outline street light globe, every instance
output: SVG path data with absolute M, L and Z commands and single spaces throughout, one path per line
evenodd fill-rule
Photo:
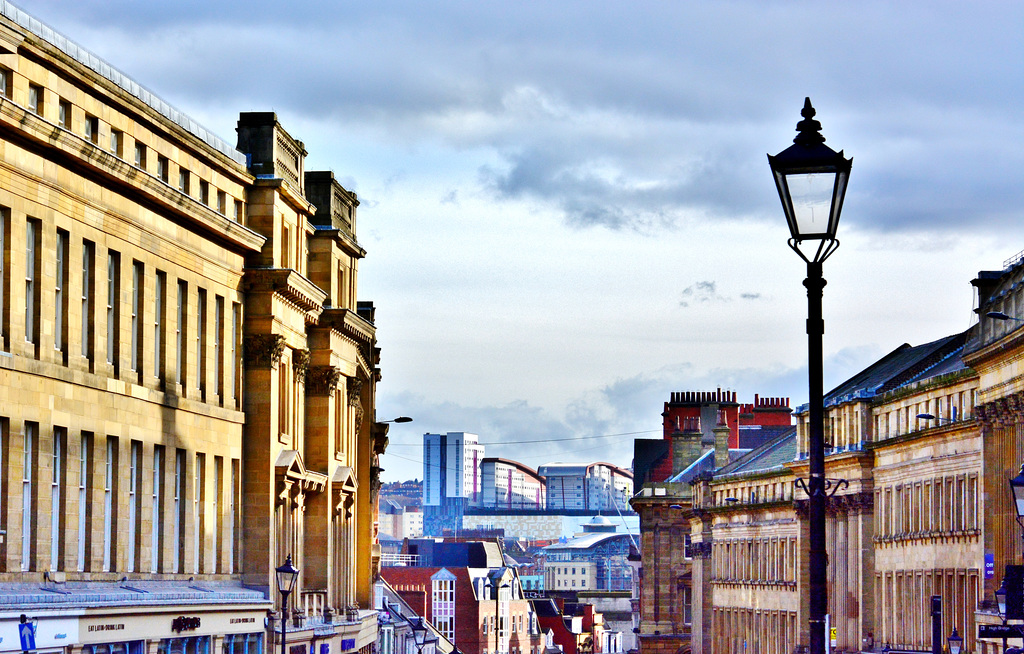
M 768 157 L 793 240 L 797 244 L 805 240 L 835 240 L 853 158 L 845 159 L 842 151 L 836 152 L 824 144 L 825 138 L 820 132 L 821 123 L 813 118 L 816 112 L 806 97 L 801 114 L 804 118 L 797 125 L 798 134 L 794 139 L 794 144 L 776 155 Z
M 292 563 L 292 557 L 289 553 L 284 564 L 276 569 L 276 573 L 278 589 L 283 595 L 287 595 L 291 593 L 294 587 L 295 582 L 299 573 L 299 569 L 295 568 Z

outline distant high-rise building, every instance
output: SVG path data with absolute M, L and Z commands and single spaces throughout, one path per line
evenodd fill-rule
M 493 508 L 501 510 L 530 510 L 538 511 L 546 509 L 546 492 L 545 479 L 534 470 L 524 464 L 506 459 L 493 457 L 482 459 L 482 504 L 484 508 Z
M 482 502 L 481 463 L 484 457 L 484 447 L 478 444 L 478 435 L 464 432 L 450 432 L 443 434 L 423 434 L 423 463 L 424 467 L 423 500 L 424 534 L 441 535 L 445 530 L 456 531 L 461 525 L 461 517 L 467 507 L 479 507 Z

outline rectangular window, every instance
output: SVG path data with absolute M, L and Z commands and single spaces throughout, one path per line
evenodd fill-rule
M 228 537 L 227 542 L 229 549 L 226 559 L 229 563 L 229 568 L 225 573 L 233 574 L 238 568 L 237 554 L 239 550 L 237 541 L 239 532 L 238 528 L 238 510 L 240 503 L 240 461 L 232 458 L 231 465 L 231 483 L 230 504 L 228 514 Z
M 175 462 L 173 508 L 173 537 L 174 549 L 173 572 L 181 573 L 183 569 L 184 538 L 185 480 L 185 451 L 177 448 Z
M 284 225 L 282 227 L 282 239 L 280 248 L 281 250 L 281 268 L 291 268 L 290 253 L 290 243 L 289 230 L 288 226 Z
M 123 158 L 123 132 L 112 128 L 110 135 L 110 149 L 113 154 L 120 158 Z
M 8 69 L 4 68 L 0 68 L 0 96 L 7 98 L 11 97 L 12 72 Z
M 431 612 L 435 627 L 448 639 L 453 639 L 455 631 L 455 615 L 454 580 L 442 579 L 432 579 L 431 606 Z M 499 630 L 502 625 L 498 625 Z
M 70 103 L 61 99 L 58 108 L 58 123 L 60 127 L 66 130 L 71 130 L 71 120 L 72 112 Z
M 128 535 L 127 570 L 131 572 L 138 571 L 137 565 L 138 553 L 138 544 L 141 533 L 141 491 L 142 445 L 140 441 L 132 440 L 130 444 L 128 503 L 129 514 L 128 519 Z
M 241 200 L 234 200 L 233 219 L 237 222 L 241 223 L 243 219 L 243 204 Z
M 169 160 L 164 156 L 158 154 L 157 161 L 157 176 L 165 183 L 169 183 Z
M 200 200 L 204 205 L 209 206 L 210 202 L 210 192 L 209 183 L 205 180 L 200 180 L 199 184 L 200 188 Z
M 200 398 L 205 401 L 206 397 L 206 385 L 207 371 L 205 351 L 206 347 L 206 333 L 207 329 L 206 320 L 206 303 L 207 297 L 205 289 L 198 289 L 197 310 L 197 332 L 195 338 L 196 356 L 195 365 L 198 375 L 198 387 L 200 394 Z
M 166 273 L 157 270 L 155 279 L 154 300 L 154 312 L 153 335 L 152 339 L 154 363 L 153 368 L 154 376 L 158 379 L 163 379 L 165 373 L 164 352 L 163 348 L 164 342 L 163 335 L 165 318 L 164 314 L 166 281 Z
M 107 436 L 104 478 L 104 511 L 103 534 L 103 572 L 109 572 L 114 570 L 116 547 L 115 542 L 116 520 L 116 479 L 118 441 L 116 437 Z
M 215 374 L 216 393 L 218 397 L 223 403 L 224 393 L 224 362 L 223 358 L 224 322 L 224 298 L 220 296 L 215 296 L 214 352 Z
M 162 504 L 163 476 L 165 453 L 164 445 L 155 445 L 154 450 L 152 477 L 151 514 L 151 537 L 150 541 L 151 557 L 151 573 L 158 573 L 162 568 L 161 564 L 162 556 L 162 521 L 163 517 Z
M 81 355 L 91 361 L 93 356 L 93 272 L 93 265 L 95 248 L 94 244 L 88 241 L 84 241 L 82 255 L 82 280 L 81 303 Z
M 205 496 L 205 454 L 197 452 L 195 462 L 193 504 L 193 525 L 194 565 L 193 572 L 197 574 L 205 569 L 203 558 L 204 552 L 202 540 L 205 533 L 205 514 L 204 510 Z
M 56 254 L 54 276 L 54 309 L 55 313 L 54 328 L 54 348 L 64 355 L 64 361 L 66 364 L 67 346 L 67 293 L 65 292 L 68 272 L 68 257 L 69 237 L 68 233 L 62 230 L 57 230 Z
M 139 374 L 141 381 L 142 369 L 142 343 L 143 339 L 142 328 L 142 309 L 144 274 L 142 262 L 134 261 L 133 266 L 133 279 L 131 313 L 131 369 Z
M 190 188 L 190 174 L 188 170 L 184 168 L 179 168 L 178 190 L 184 194 L 188 195 Z
M 36 514 L 33 508 L 33 489 L 35 454 L 35 448 L 38 442 L 38 423 L 32 422 L 24 423 L 23 444 L 22 504 L 21 566 L 21 571 L 28 571 L 32 569 L 32 554 L 35 531 L 33 523 L 33 518 Z
M 107 363 L 114 366 L 114 374 L 117 375 L 118 369 L 120 339 L 118 335 L 120 322 L 119 317 L 119 254 L 109 250 L 107 260 L 107 317 L 106 321 L 107 335 Z
M 227 211 L 227 196 L 226 191 L 218 190 L 217 197 L 217 211 L 223 215 L 226 215 Z
M 43 115 L 43 100 L 44 92 L 42 87 L 34 84 L 29 84 L 28 109 L 34 113 L 41 116 Z
M 10 209 L 0 206 L 0 350 L 9 351 L 9 322 L 8 301 L 10 284 L 8 263 L 9 258 L 7 248 L 10 242 L 9 228 L 11 223 L 10 218 Z
M 30 218 L 26 221 L 25 300 L 25 340 L 38 346 L 38 332 L 39 302 L 37 280 L 39 276 L 38 268 L 41 257 L 37 256 L 40 251 L 39 242 L 41 235 L 41 227 L 38 220 Z
M 147 150 L 146 146 L 138 141 L 135 141 L 134 146 L 134 162 L 135 166 L 142 170 L 146 170 L 147 166 Z
M 89 510 L 88 492 L 91 475 L 92 448 L 93 436 L 88 432 L 81 432 L 78 466 L 79 467 L 78 504 L 78 571 L 85 571 L 88 566 L 87 553 L 89 549 L 88 545 L 91 541 L 88 528 Z
M 209 572 L 216 573 L 224 570 L 222 523 L 221 519 L 223 468 L 223 457 L 215 456 L 213 472 L 213 487 L 211 512 L 213 523 L 212 531 L 214 539 L 214 550 L 213 569 Z
M 231 374 L 230 397 L 232 401 L 232 406 L 237 408 L 238 404 L 238 389 L 240 385 L 239 374 L 240 369 L 238 359 L 238 348 L 240 331 L 241 307 L 240 303 L 232 303 L 232 319 L 230 345 L 230 358 Z
M 64 569 L 62 553 L 63 537 L 63 531 L 61 527 L 61 520 L 65 513 L 64 508 L 64 502 L 61 491 L 63 486 L 66 440 L 67 429 L 62 427 L 55 427 L 54 431 L 51 458 L 50 521 L 50 569 L 55 571 Z
M 99 121 L 97 117 L 89 115 L 86 115 L 84 126 L 85 132 L 84 131 L 85 139 L 95 144 L 99 144 Z
M 176 344 L 176 368 L 177 382 L 183 389 L 186 383 L 185 356 L 186 321 L 187 315 L 187 283 L 179 280 L 177 286 L 177 301 L 175 334 Z

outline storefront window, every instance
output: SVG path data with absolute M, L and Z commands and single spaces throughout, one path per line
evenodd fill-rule
M 189 637 L 162 639 L 159 644 L 158 649 L 158 654 L 210 654 L 210 636 L 194 636 Z M 127 654 L 136 654 L 134 651 Z
M 83 646 L 82 650 L 83 654 L 145 654 L 144 640 L 88 645 Z
M 250 633 L 248 634 L 229 634 L 224 637 L 223 642 L 223 654 L 262 654 L 263 650 L 263 633 Z

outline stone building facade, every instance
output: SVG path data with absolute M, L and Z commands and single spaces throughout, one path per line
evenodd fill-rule
M 289 643 L 306 651 L 314 640 L 333 654 L 371 648 L 377 631 L 370 590 L 375 571 L 376 458 L 386 444 L 386 426 L 373 421 L 379 358 L 371 305 L 357 301 L 357 263 L 365 255 L 356 238 L 356 197 L 328 174 L 304 171 L 305 148 L 269 113 L 241 114 L 236 146 L 215 136 L 120 72 L 6 1 L 0 7 L 0 409 L 0 651 L 19 650 L 18 614 L 35 621 L 37 650 L 69 652 L 258 652 L 276 646 L 281 622 L 274 570 L 290 554 L 301 572 L 291 603 Z
M 931 648 L 930 598 L 942 597 L 944 635 L 955 629 L 964 639 L 964 652 L 994 652 L 999 644 L 977 639 L 977 625 L 998 623 L 992 593 L 1000 585 L 1002 567 L 1020 557 L 1018 531 L 1006 481 L 1019 470 L 1020 442 L 1007 422 L 1006 381 L 1014 379 L 1012 349 L 1005 345 L 1015 332 L 985 316 L 990 310 L 980 290 L 981 324 L 968 331 L 915 347 L 904 344 L 826 395 L 826 473 L 831 494 L 827 514 L 829 614 L 838 652 L 882 651 L 885 647 L 924 650 Z M 728 465 L 700 475 L 693 482 L 691 519 L 693 652 L 790 652 L 807 645 L 807 499 L 799 479 L 807 476 L 807 413 L 800 407 L 797 431 L 756 449 Z M 1010 288 L 1016 268 L 1000 274 L 1000 283 Z

